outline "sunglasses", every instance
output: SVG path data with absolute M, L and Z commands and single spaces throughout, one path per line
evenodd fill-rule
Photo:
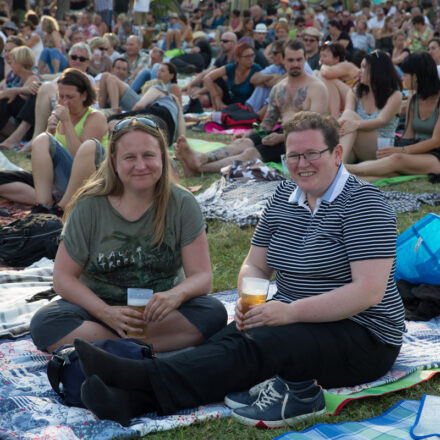
M 221 43 L 225 43 L 232 42 L 232 40 L 227 40 L 221 39 L 220 41 Z
M 70 58 L 75 61 L 79 60 L 81 62 L 85 62 L 90 60 L 86 57 L 74 55 L 70 55 Z
M 99 48 L 100 51 L 104 51 L 107 52 L 108 50 L 108 48 L 102 47 Z
M 159 128 L 157 124 L 155 122 L 148 118 L 144 117 L 129 117 L 125 119 L 124 119 L 116 124 L 113 129 L 113 133 L 116 133 L 122 129 L 134 124 L 134 123 L 138 123 L 146 125 L 152 128 L 157 129 Z

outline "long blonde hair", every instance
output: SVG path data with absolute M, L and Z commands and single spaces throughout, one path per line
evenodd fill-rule
M 142 131 L 149 134 L 157 139 L 161 153 L 162 163 L 162 174 L 155 186 L 153 197 L 154 216 L 153 225 L 153 235 L 152 246 L 160 246 L 164 239 L 165 231 L 165 223 L 171 188 L 170 175 L 170 167 L 166 141 L 166 137 L 161 129 L 156 116 L 147 114 L 134 117 L 126 118 L 126 120 L 131 120 L 127 125 L 112 133 L 109 142 L 108 152 L 103 162 L 100 167 L 73 196 L 66 208 L 64 218 L 66 219 L 74 206 L 80 199 L 110 195 L 119 196 L 123 194 L 124 190 L 123 184 L 115 170 L 112 159 L 116 159 L 118 144 L 121 137 L 127 133 L 137 130 Z M 158 128 L 153 128 L 137 119 L 137 118 L 146 117 L 155 123 Z

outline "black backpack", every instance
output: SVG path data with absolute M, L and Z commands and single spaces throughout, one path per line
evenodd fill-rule
M 81 368 L 77 352 L 73 345 L 63 345 L 55 351 L 47 366 L 47 373 L 49 381 L 53 389 L 65 402 L 69 406 L 85 407 L 81 399 L 81 386 L 85 379 L 85 376 Z M 93 343 L 95 345 L 108 352 L 124 358 L 140 360 L 155 357 L 153 347 L 133 338 L 126 338 L 124 339 L 106 340 Z
M 16 220 L 6 226 L 0 227 L 0 261 L 8 266 L 17 267 L 25 267 L 44 257 L 54 259 L 58 246 L 58 239 L 63 227 L 62 221 L 56 215 L 42 214 L 31 214 L 24 218 Z

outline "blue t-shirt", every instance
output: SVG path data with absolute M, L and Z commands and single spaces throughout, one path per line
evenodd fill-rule
M 250 79 L 254 73 L 261 71 L 261 66 L 255 63 L 252 66 L 249 74 L 243 82 L 239 84 L 235 84 L 234 80 L 237 63 L 230 63 L 225 66 L 227 77 L 227 81 L 229 89 L 230 98 L 233 103 L 237 103 L 238 102 L 244 104 L 251 95 L 255 87 L 250 83 Z

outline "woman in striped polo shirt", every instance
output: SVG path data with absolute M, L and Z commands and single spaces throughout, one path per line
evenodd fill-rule
M 286 137 L 286 161 L 293 181 L 283 181 L 268 204 L 255 232 L 250 250 L 240 271 L 238 286 L 244 277 L 270 278 L 275 271 L 277 292 L 270 301 L 253 307 L 244 315 L 240 298 L 237 302 L 235 321 L 215 335 L 204 345 L 166 359 L 157 358 L 135 361 L 118 358 L 80 340 L 74 341 L 87 379 L 81 387 L 85 405 L 101 418 L 108 418 L 128 424 L 130 417 L 153 410 L 166 414 L 220 400 L 227 394 L 225 402 L 234 409 L 233 415 L 244 424 L 275 427 L 326 410 L 321 388 L 314 381 L 325 387 L 352 386 L 377 379 L 389 370 L 399 353 L 404 329 L 404 309 L 394 281 L 396 226 L 395 214 L 378 189 L 349 174 L 342 165 L 342 147 L 339 143 L 337 124 L 333 118 L 312 112 L 299 112 L 283 127 Z M 248 389 L 261 381 L 266 381 L 256 388 Z

